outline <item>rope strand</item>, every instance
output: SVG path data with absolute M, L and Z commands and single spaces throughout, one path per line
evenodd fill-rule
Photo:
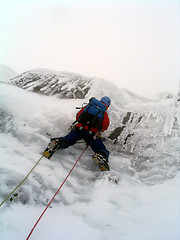
M 46 211 L 49 207 L 52 202 L 62 187 L 65 183 L 68 178 L 73 170 L 77 164 L 79 160 L 85 151 L 88 147 L 88 145 L 86 145 L 85 149 L 83 151 L 80 155 L 78 159 L 77 160 L 68 174 L 61 185 L 60 186 L 59 188 L 54 195 L 44 210 L 34 225 L 28 236 L 26 240 L 28 240 L 30 237 L 35 228 L 39 222 Z
M 40 161 L 42 158 L 43 156 L 43 154 L 34 166 L 29 172 L 26 177 L 22 180 L 16 188 L 8 195 L 0 205 L 0 208 L 8 199 L 20 186 L 20 184 L 21 186 L 23 182 L 24 184 L 24 181 L 28 178 L 32 171 L 33 171 Z

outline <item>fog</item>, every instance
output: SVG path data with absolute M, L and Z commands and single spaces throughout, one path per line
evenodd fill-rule
M 19 73 L 36 68 L 45 68 L 58 71 L 64 71 L 73 72 L 92 77 L 94 76 L 106 79 L 116 83 L 119 87 L 124 88 L 144 96 L 156 94 L 160 92 L 166 92 L 177 93 L 179 87 L 180 73 L 179 69 L 180 57 L 180 37 L 179 18 L 180 14 L 179 1 L 176 0 L 156 1 L 149 0 L 145 1 L 127 1 L 123 0 L 115 1 L 60 1 L 62 0 L 42 1 L 38 0 L 26 1 L 17 0 L 13 1 L 8 0 L 0 2 L 1 48 L 0 64 L 4 64 L 10 67 Z

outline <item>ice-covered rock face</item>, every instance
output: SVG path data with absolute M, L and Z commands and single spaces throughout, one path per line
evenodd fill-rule
M 112 145 L 112 149 L 117 152 L 122 156 L 131 156 L 131 166 L 132 174 L 138 176 L 139 180 L 147 184 L 153 184 L 159 181 L 160 182 L 175 176 L 180 168 L 179 159 L 180 147 L 177 143 L 180 139 L 179 125 L 180 121 L 178 116 L 179 108 L 175 99 L 164 100 L 156 103 L 142 104 L 139 107 L 134 105 L 131 109 L 131 112 L 123 112 L 119 119 L 119 123 L 109 136 L 110 139 L 114 141 L 114 145 Z
M 72 73 L 60 72 L 59 73 L 55 72 L 39 70 L 35 70 L 33 71 L 29 71 L 22 74 L 12 79 L 11 80 L 10 82 L 15 85 L 22 88 L 27 90 L 30 91 L 47 95 L 55 95 L 59 97 L 60 98 L 77 98 L 84 99 L 92 85 L 92 83 L 91 79 L 82 76 L 77 74 Z

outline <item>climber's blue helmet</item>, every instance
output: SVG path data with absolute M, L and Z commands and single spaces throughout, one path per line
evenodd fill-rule
M 104 103 L 107 107 L 109 107 L 111 103 L 111 99 L 109 97 L 105 96 L 101 98 L 100 102 Z

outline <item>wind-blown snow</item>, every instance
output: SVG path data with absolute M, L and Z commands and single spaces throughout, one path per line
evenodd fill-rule
M 45 96 L 23 90 L 14 86 L 0 83 L 0 105 L 1 121 L 0 128 L 1 132 L 0 139 L 1 150 L 0 181 L 0 202 L 18 185 L 38 160 L 49 141 L 45 133 L 50 132 L 53 137 L 66 135 L 69 125 L 74 121 L 74 117 L 77 111 L 75 107 L 87 102 L 89 97 L 93 96 L 100 97 L 106 93 L 112 97 L 112 105 L 109 111 L 111 122 L 110 128 L 103 136 L 108 137 L 114 130 L 122 124 L 123 118 L 128 112 L 132 113 L 122 133 L 116 140 L 116 145 L 113 140 L 107 139 L 105 144 L 111 153 L 110 158 L 111 172 L 101 174 L 91 160 L 92 150 L 88 148 L 74 170 L 72 174 L 43 217 L 33 233 L 30 239 L 62 239 L 67 240 L 71 239 L 120 240 L 153 240 L 157 239 L 170 240 L 178 240 L 180 236 L 179 228 L 180 216 L 179 205 L 180 199 L 179 186 L 180 132 L 179 128 L 180 118 L 180 108 L 176 98 L 158 100 L 136 101 L 124 90 L 117 90 L 112 86 L 107 89 L 102 88 L 100 92 L 97 88 L 99 82 L 94 82 L 85 99 L 60 99 L 56 96 Z M 85 143 L 77 143 L 76 145 L 56 153 L 51 160 L 43 158 L 39 164 L 18 191 L 19 196 L 10 203 L 9 199 L 0 209 L 0 239 L 4 240 L 17 239 L 26 239 L 31 229 L 49 201 L 52 197 L 85 147 Z M 111 180 L 114 176 L 118 179 L 118 184 Z M 128 97 L 119 104 L 119 99 L 124 99 L 123 95 Z

